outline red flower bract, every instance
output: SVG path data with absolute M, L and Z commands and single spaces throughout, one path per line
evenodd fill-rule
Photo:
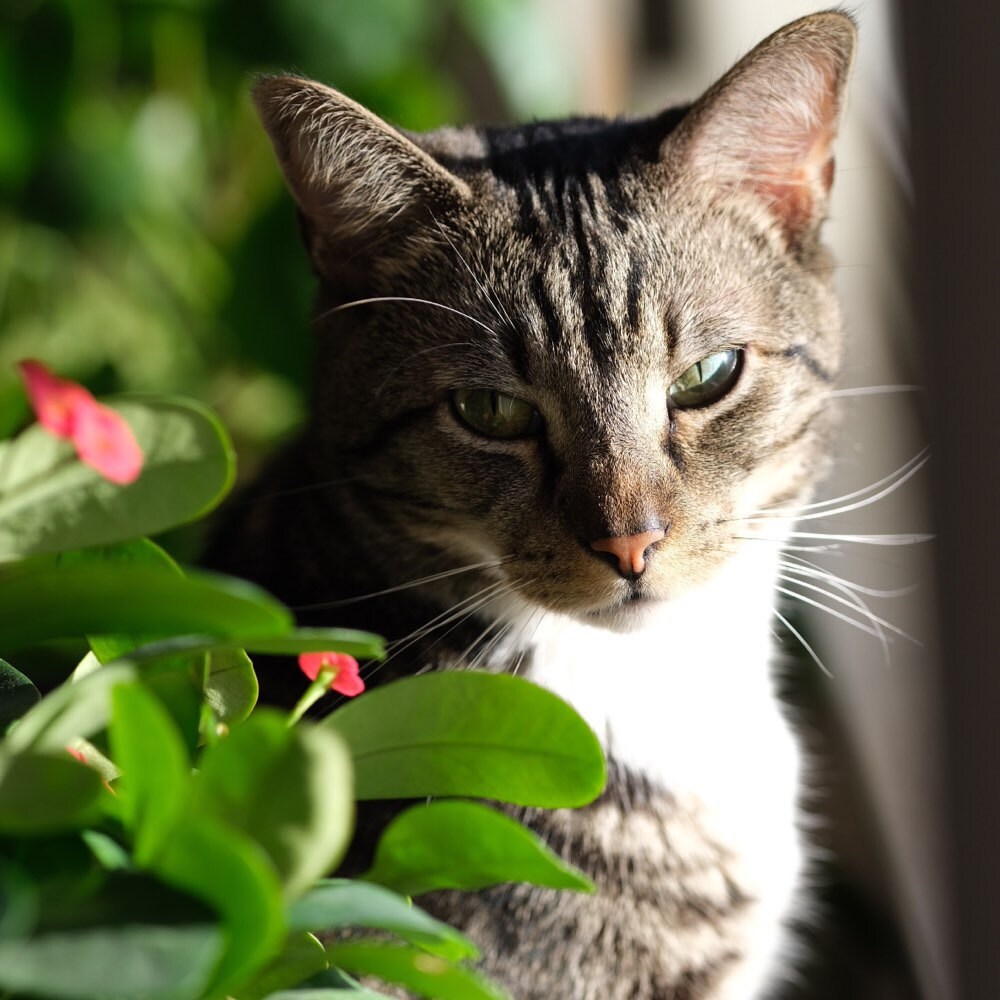
M 121 484 L 131 483 L 139 476 L 143 463 L 143 454 L 128 424 L 118 413 L 93 400 L 87 406 L 78 408 L 74 427 L 73 440 L 81 460 L 95 469 L 108 480 Z
M 25 384 L 30 404 L 40 423 L 54 435 L 68 439 L 72 437 L 76 414 L 80 408 L 96 402 L 88 391 L 77 383 L 54 376 L 40 361 L 25 360 L 18 363 L 18 368 Z
M 349 697 L 362 693 L 366 687 L 359 675 L 359 666 L 357 660 L 348 654 L 333 652 L 302 653 L 298 659 L 300 668 L 309 679 L 315 681 L 322 671 L 332 671 L 332 678 L 329 685 L 330 689 Z
M 112 482 L 126 484 L 133 482 L 142 470 L 143 454 L 129 426 L 119 414 L 98 402 L 84 387 L 53 375 L 41 362 L 26 359 L 17 365 L 26 386 L 30 403 L 41 425 L 55 435 L 72 440 L 81 460 Z

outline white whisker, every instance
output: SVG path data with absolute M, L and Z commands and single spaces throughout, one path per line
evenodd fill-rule
M 804 520 L 834 516 L 872 504 L 892 493 L 910 479 L 926 465 L 929 460 L 929 449 L 925 448 L 894 472 L 872 484 L 839 497 L 806 505 L 796 510 L 763 510 L 740 520 L 751 520 L 786 516 Z M 853 504 L 837 505 L 861 496 L 874 490 L 879 491 L 870 496 Z M 836 509 L 810 513 L 799 513 L 803 511 L 816 511 L 827 506 Z
M 877 638 L 878 630 L 872 627 L 807 596 L 779 585 L 775 590 L 793 599 L 812 606 L 829 614 L 834 617 L 843 621 Z
M 828 670 L 812 647 L 805 639 L 798 630 L 794 628 L 786 618 L 774 608 L 773 613 L 797 640 L 821 670 L 826 676 L 832 678 L 832 673 Z
M 839 576 L 813 562 L 794 556 L 789 556 L 798 566 L 791 563 L 781 562 L 782 566 L 790 571 L 836 582 L 849 589 L 869 596 L 888 599 L 906 596 L 912 593 L 918 588 L 914 585 L 888 590 L 871 588 Z
M 464 318 L 497 337 L 494 329 L 482 321 L 459 309 L 438 302 L 417 297 L 403 296 L 378 296 L 353 301 L 339 305 L 318 315 L 313 322 L 318 322 L 336 312 L 365 305 L 392 302 L 399 302 L 415 304 L 422 304 L 441 309 Z
M 875 534 L 835 534 L 792 531 L 789 537 L 881 546 L 898 546 L 925 543 L 933 540 L 934 535 L 925 533 Z M 771 539 L 777 541 L 781 539 Z
M 803 587 L 860 612 L 870 622 L 882 644 L 885 653 L 888 658 L 888 638 L 884 633 L 884 628 L 919 646 L 923 645 L 916 638 L 879 616 L 874 614 L 866 602 L 859 596 L 848 590 L 849 598 L 834 593 L 824 588 L 797 577 L 779 574 L 778 578 L 796 586 Z
M 831 397 L 845 397 L 884 394 L 905 392 L 922 391 L 923 386 L 917 385 L 900 384 L 898 385 L 890 385 L 870 386 L 847 388 L 832 390 L 827 394 Z
M 451 569 L 419 578 L 406 583 L 397 585 L 378 591 L 342 599 L 305 605 L 294 606 L 292 610 L 303 611 L 337 607 L 348 605 L 413 588 L 472 571 L 481 569 L 496 568 L 513 558 L 509 556 L 495 560 L 491 560 Z

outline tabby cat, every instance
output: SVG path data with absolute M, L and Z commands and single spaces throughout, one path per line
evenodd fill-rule
M 607 748 L 611 777 L 604 797 L 584 811 L 521 812 L 520 817 L 599 885 L 594 898 L 515 885 L 473 895 L 439 894 L 421 902 L 471 935 L 483 949 L 485 970 L 520 1000 L 743 1000 L 768 996 L 790 963 L 786 920 L 799 904 L 802 851 L 796 824 L 800 753 L 772 688 L 774 589 L 779 547 L 825 466 L 833 418 L 828 393 L 841 361 L 842 335 L 829 258 L 819 239 L 833 173 L 832 151 L 856 34 L 848 15 L 828 11 L 791 23 L 759 45 L 695 103 L 643 118 L 581 118 L 506 128 L 445 128 L 419 135 L 393 128 L 346 97 L 313 81 L 281 76 L 259 80 L 254 98 L 299 210 L 304 239 L 320 282 L 315 390 L 309 423 L 230 513 L 214 539 L 208 561 L 264 584 L 298 610 L 301 621 L 370 628 L 398 642 L 397 652 L 369 683 L 428 668 L 515 671 L 563 695 L 589 721 Z M 262 672 L 265 698 L 287 701 L 288 669 Z

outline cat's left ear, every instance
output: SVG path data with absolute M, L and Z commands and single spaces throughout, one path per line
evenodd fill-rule
M 684 174 L 723 192 L 744 191 L 757 196 L 783 231 L 789 246 L 796 246 L 823 221 L 833 176 L 833 145 L 844 103 L 845 88 L 855 48 L 857 30 L 849 15 L 832 11 L 805 17 L 782 28 L 760 44 L 696 102 L 664 145 L 663 156 Z

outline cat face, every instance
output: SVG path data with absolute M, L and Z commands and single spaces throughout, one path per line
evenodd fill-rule
M 577 120 L 509 129 L 448 129 L 419 136 L 403 136 L 336 92 L 305 81 L 276 77 L 258 85 L 257 102 L 301 209 L 307 243 L 322 281 L 314 439 L 325 466 L 350 469 L 355 496 L 386 545 L 448 554 L 456 563 L 483 562 L 525 602 L 618 629 L 640 623 L 648 609 L 707 581 L 759 532 L 775 538 L 783 521 L 742 521 L 768 504 L 787 512 L 803 502 L 823 465 L 823 440 L 832 422 L 826 394 L 840 362 L 840 322 L 830 286 L 831 265 L 817 238 L 832 174 L 831 149 L 853 44 L 853 26 L 842 14 L 824 14 L 798 22 L 767 40 L 692 107 L 634 121 Z

